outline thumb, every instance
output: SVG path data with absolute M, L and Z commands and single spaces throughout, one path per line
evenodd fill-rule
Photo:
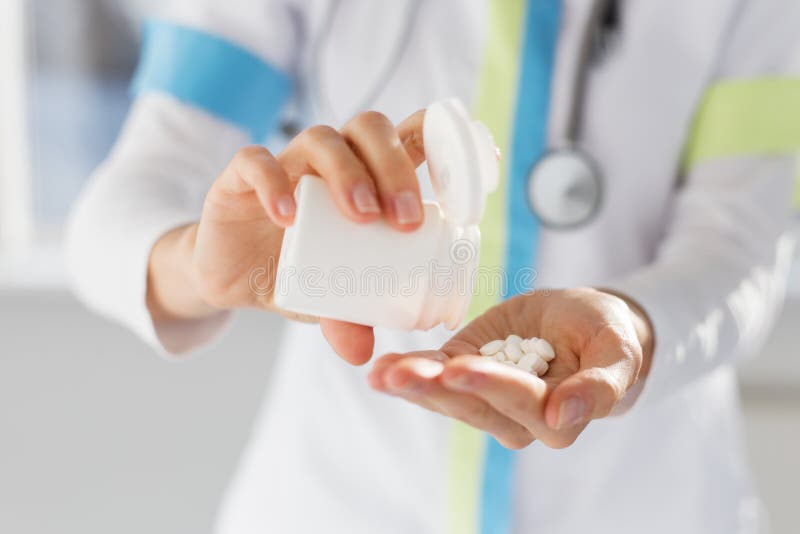
M 545 420 L 548 426 L 555 430 L 561 430 L 579 425 L 594 419 L 606 417 L 617 403 L 621 401 L 632 381 L 625 366 L 613 366 L 609 367 L 593 367 L 582 370 L 566 379 L 555 388 L 549 397 L 545 409 Z
M 414 167 L 417 167 L 425 161 L 425 157 L 423 137 L 423 126 L 425 114 L 424 108 L 414 113 L 402 121 L 396 128 L 397 133 L 406 151 L 413 163 Z

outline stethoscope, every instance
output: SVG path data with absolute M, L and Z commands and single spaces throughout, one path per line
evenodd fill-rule
M 330 0 L 325 13 L 319 34 L 311 51 L 311 86 L 312 98 L 322 116 L 329 117 L 338 122 L 343 118 L 352 116 L 361 111 L 369 109 L 374 104 L 390 82 L 392 73 L 396 70 L 401 62 L 409 44 L 421 10 L 422 0 L 409 0 L 404 10 L 402 27 L 394 45 L 390 51 L 386 62 L 373 86 L 369 88 L 349 114 L 337 113 L 329 98 L 329 92 L 324 90 L 324 76 L 322 76 L 322 52 L 329 40 L 341 6 L 342 0 Z
M 548 148 L 530 169 L 527 182 L 527 196 L 529 207 L 544 227 L 559 229 L 567 229 L 579 227 L 589 223 L 598 212 L 602 203 L 604 187 L 603 175 L 595 161 L 578 143 L 587 85 L 587 75 L 592 64 L 608 51 L 619 26 L 619 0 L 594 0 L 592 4 L 578 45 L 569 93 L 565 127 L 560 142 Z
M 577 49 L 568 101 L 564 131 L 559 142 L 549 147 L 530 169 L 527 180 L 527 196 L 530 209 L 544 227 L 564 229 L 575 228 L 589 223 L 598 212 L 602 203 L 604 184 L 603 176 L 595 161 L 578 143 L 587 85 L 587 74 L 593 62 L 608 49 L 619 25 L 619 0 L 593 0 Z M 397 68 L 410 41 L 421 4 L 421 0 L 412 0 L 409 4 L 400 36 L 376 84 L 367 91 L 355 111 L 368 109 L 388 85 L 391 73 Z M 317 79 L 312 79 L 313 97 L 317 104 L 328 116 L 335 117 L 322 83 L 320 54 L 330 36 L 341 0 L 331 0 L 319 36 L 311 54 L 311 69 Z

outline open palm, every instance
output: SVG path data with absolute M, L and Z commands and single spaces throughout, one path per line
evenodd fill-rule
M 402 397 L 424 407 L 465 422 L 491 434 L 501 443 L 510 448 L 520 448 L 537 439 L 552 447 L 563 447 L 572 443 L 590 420 L 608 415 L 640 377 L 640 371 L 648 368 L 651 338 L 646 320 L 636 307 L 609 293 L 587 288 L 541 291 L 512 298 L 492 308 L 463 328 L 439 349 L 401 354 L 388 354 L 377 360 L 370 376 L 370 383 L 377 390 Z M 478 348 L 491 340 L 503 339 L 510 334 L 547 339 L 553 346 L 557 355 L 542 378 L 478 355 Z

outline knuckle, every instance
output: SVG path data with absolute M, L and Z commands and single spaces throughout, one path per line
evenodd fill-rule
M 319 144 L 339 135 L 337 131 L 330 126 L 324 125 L 316 125 L 307 129 L 301 134 L 302 138 L 306 143 L 313 144 Z
M 553 449 L 564 449 L 574 444 L 577 439 L 579 434 L 575 433 L 571 434 L 565 434 L 561 433 L 556 435 L 544 442 L 547 446 Z
M 260 179 L 269 173 L 269 161 L 272 156 L 270 152 L 264 147 L 256 145 L 251 145 L 239 149 L 234 156 L 232 162 L 232 170 L 241 177 L 249 176 L 253 179 Z
M 529 435 L 513 434 L 515 435 L 500 438 L 500 437 L 497 438 L 500 443 L 506 448 L 512 450 L 520 450 L 525 448 L 529 445 L 534 441 L 533 437 Z
M 369 129 L 380 128 L 388 126 L 392 126 L 392 124 L 388 117 L 382 113 L 377 111 L 366 111 L 357 115 L 351 122 L 352 127 L 359 129 Z
M 250 145 L 239 149 L 234 156 L 234 161 L 241 163 L 250 162 L 269 154 L 266 148 L 256 145 Z

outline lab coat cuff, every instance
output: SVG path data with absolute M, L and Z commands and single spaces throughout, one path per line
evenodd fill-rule
M 140 262 L 138 266 L 137 285 L 133 294 L 135 301 L 132 306 L 132 313 L 124 321 L 130 325 L 136 334 L 162 356 L 169 358 L 180 355 L 185 355 L 207 347 L 224 335 L 231 321 L 232 312 L 222 310 L 208 317 L 197 319 L 158 321 L 154 320 L 147 306 L 147 279 L 150 254 L 156 242 L 166 233 L 173 229 L 195 222 L 198 216 L 193 213 L 180 213 L 176 212 L 150 218 L 140 234 L 138 246 Z
M 210 348 L 215 342 L 222 338 L 229 329 L 232 322 L 233 313 L 229 311 L 221 311 L 205 318 L 189 320 L 161 321 L 151 321 L 151 328 L 147 335 L 152 346 L 163 356 L 170 359 L 176 356 L 190 354 L 202 349 Z

